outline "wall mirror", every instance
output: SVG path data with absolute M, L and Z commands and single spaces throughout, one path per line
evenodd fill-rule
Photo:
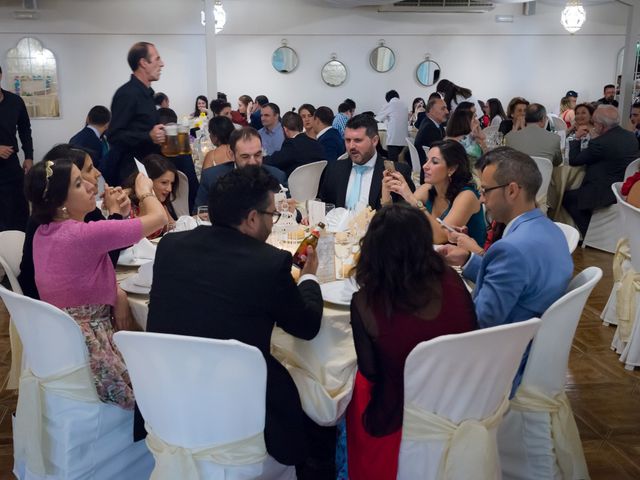
M 372 50 L 369 57 L 370 64 L 372 68 L 376 71 L 380 73 L 384 73 L 390 71 L 394 67 L 395 63 L 395 55 L 392 49 L 391 49 L 383 44 L 385 43 L 381 41 L 379 46 Z
M 280 73 L 289 73 L 296 69 L 299 61 L 298 56 L 295 50 L 288 46 L 285 40 L 283 40 L 282 45 L 273 52 L 271 62 L 274 69 Z
M 330 86 L 335 87 L 342 85 L 346 81 L 347 75 L 347 69 L 345 65 L 341 62 L 337 60 L 335 55 L 333 55 L 331 60 L 325 64 L 322 68 L 321 73 L 322 79 L 326 84 Z
M 58 91 L 57 68 L 56 60 L 53 52 L 45 48 L 39 40 L 27 37 L 20 40 L 14 48 L 10 49 L 7 53 L 3 77 L 8 90 L 20 96 L 25 103 L 30 118 L 60 118 Z
M 416 71 L 416 75 L 418 82 L 424 86 L 431 86 L 439 81 L 441 72 L 439 64 L 428 57 L 426 57 L 425 60 L 418 65 Z

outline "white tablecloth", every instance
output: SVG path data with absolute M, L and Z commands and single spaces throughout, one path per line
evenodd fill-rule
M 563 195 L 566 191 L 576 189 L 581 186 L 586 170 L 584 166 L 575 167 L 563 164 L 553 168 L 551 182 L 549 188 L 548 195 L 549 215 L 553 220 L 575 226 L 571 217 L 562 206 Z

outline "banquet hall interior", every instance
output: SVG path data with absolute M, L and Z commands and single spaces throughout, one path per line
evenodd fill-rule
M 53 62 L 52 88 L 26 101 L 31 119 L 35 163 L 53 146 L 66 141 L 84 127 L 87 113 L 93 105 L 110 106 L 115 90 L 130 78 L 126 53 L 135 42 L 153 42 L 164 62 L 161 78 L 152 84 L 153 91 L 168 94 L 171 107 L 181 119 L 192 113 L 197 95 L 214 99 L 217 92 L 224 92 L 235 111 L 240 95 L 265 95 L 285 113 L 305 103 L 330 106 L 335 113 L 346 97 L 357 101 L 357 113 L 380 110 L 385 104 L 385 92 L 394 89 L 408 106 L 414 97 L 427 98 L 436 91 L 436 80 L 445 78 L 470 89 L 476 99 L 499 98 L 505 107 L 513 97 L 521 96 L 545 106 L 548 113 L 558 115 L 565 92 L 577 92 L 579 102 L 597 102 L 607 84 L 617 85 L 622 127 L 627 128 L 632 100 L 640 95 L 638 57 L 624 58 L 628 46 L 640 55 L 640 6 L 636 0 L 581 0 L 587 18 L 578 30 L 570 34 L 560 21 L 567 0 L 409 0 L 403 1 L 361 0 L 1 0 L 0 5 L 0 64 L 3 70 L 2 89 L 15 91 L 14 78 L 7 60 L 23 39 L 31 37 Z M 604 272 L 584 307 L 571 348 L 565 387 L 577 425 L 591 479 L 640 479 L 640 370 L 627 369 L 612 347 L 616 325 L 603 325 L 601 315 L 614 285 L 613 253 L 589 246 L 573 251 L 574 275 L 594 265 Z M 12 357 L 9 335 L 9 312 L 0 300 L 0 478 L 12 478 L 13 461 L 12 414 L 16 412 L 17 390 L 6 389 Z M 382 45 L 392 50 L 394 59 L 388 71 L 377 71 L 370 59 L 371 52 Z M 292 71 L 276 69 L 275 50 L 288 46 L 296 57 Z M 424 61 L 437 64 L 437 78 L 426 86 L 416 75 Z M 337 83 L 322 74 L 330 62 L 339 61 L 346 73 Z M 213 25 L 213 7 L 224 7 L 224 22 L 217 16 L 219 33 Z

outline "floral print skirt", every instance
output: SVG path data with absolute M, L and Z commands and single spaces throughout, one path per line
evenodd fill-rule
M 107 305 L 86 305 L 82 306 L 62 309 L 77 322 L 83 333 L 89 354 L 89 362 L 98 396 L 102 402 L 115 405 L 127 410 L 133 410 L 135 400 L 128 372 L 122 356 L 113 341 L 114 330 L 111 321 L 111 307 Z

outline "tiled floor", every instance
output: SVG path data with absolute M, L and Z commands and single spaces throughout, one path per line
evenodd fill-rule
M 615 354 L 609 348 L 615 328 L 603 326 L 599 318 L 599 314 L 606 302 L 612 285 L 611 266 L 612 256 L 595 250 L 578 248 L 574 254 L 576 273 L 588 266 L 594 265 L 603 268 L 604 276 L 591 295 L 580 322 L 572 349 L 567 377 L 567 390 L 579 428 L 592 480 L 625 480 L 640 479 L 640 371 L 630 372 L 625 370 Z M 11 478 L 12 457 L 11 414 L 15 409 L 16 397 L 12 392 L 4 390 L 7 380 L 10 363 L 10 351 L 8 333 L 8 314 L 0 301 L 0 471 L 0 479 Z

